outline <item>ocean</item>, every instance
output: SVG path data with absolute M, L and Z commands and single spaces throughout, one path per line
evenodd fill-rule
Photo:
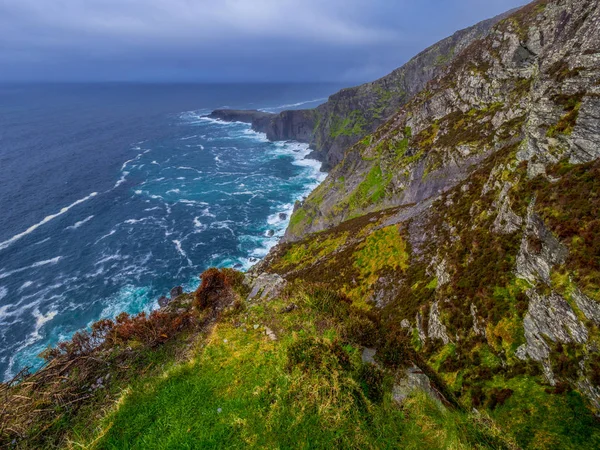
M 7 379 L 24 367 L 38 368 L 43 362 L 37 354 L 101 318 L 111 318 L 123 311 L 133 314 L 157 308 L 157 299 L 179 284 L 192 291 L 199 283 L 198 275 L 209 266 L 247 268 L 267 253 L 283 234 L 295 201 L 307 195 L 324 177 L 319 162 L 304 158 L 309 154 L 308 145 L 292 142 L 272 143 L 245 124 L 214 121 L 202 117 L 214 109 L 225 107 L 273 111 L 316 106 L 341 87 L 332 84 L 212 85 L 92 84 L 2 85 L 0 93 L 0 379 Z

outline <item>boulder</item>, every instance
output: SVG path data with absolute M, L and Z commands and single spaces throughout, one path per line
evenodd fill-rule
M 158 301 L 159 307 L 162 308 L 166 307 L 169 304 L 170 300 L 170 299 L 165 296 L 161 296 Z
M 182 286 L 176 286 L 171 289 L 170 292 L 171 299 L 173 299 L 183 294 L 183 290 Z

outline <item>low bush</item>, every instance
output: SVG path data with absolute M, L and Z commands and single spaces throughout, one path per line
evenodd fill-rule
M 385 381 L 385 372 L 373 364 L 368 363 L 360 366 L 357 377 L 362 387 L 364 392 L 368 399 L 376 403 L 380 403 L 383 399 L 386 390 Z
M 351 362 L 348 354 L 338 341 L 329 342 L 323 339 L 312 337 L 305 337 L 297 340 L 288 347 L 287 354 L 287 362 L 286 367 L 290 371 L 298 367 L 302 372 L 325 373 L 332 373 L 336 371 L 351 369 Z

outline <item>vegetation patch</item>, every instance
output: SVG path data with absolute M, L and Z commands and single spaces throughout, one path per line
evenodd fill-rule
M 338 235 L 321 235 L 316 237 L 308 242 L 293 244 L 273 268 L 285 271 L 298 270 L 311 265 L 319 259 L 329 255 L 344 245 L 348 237 L 348 233 L 342 233 Z
M 407 270 L 409 257 L 406 243 L 399 231 L 398 226 L 393 225 L 388 227 L 377 230 L 368 236 L 363 243 L 358 246 L 358 250 L 354 254 L 355 258 L 354 265 L 359 271 L 365 283 L 370 284 L 374 282 L 373 277 L 376 277 L 379 272 L 385 269 L 395 270 Z
M 571 135 L 578 118 L 584 94 L 583 93 L 572 96 L 556 96 L 554 100 L 562 106 L 565 113 L 560 119 L 557 124 L 551 126 L 546 133 L 548 137 L 555 137 L 559 135 Z

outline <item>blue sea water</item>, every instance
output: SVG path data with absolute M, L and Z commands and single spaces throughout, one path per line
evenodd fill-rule
M 307 195 L 324 177 L 318 162 L 304 158 L 310 153 L 306 145 L 293 142 L 272 143 L 245 124 L 210 121 L 202 116 L 219 107 L 266 109 L 270 111 L 317 106 L 340 87 L 333 85 L 166 85 L 100 84 L 92 85 L 0 85 L 0 379 L 6 379 L 25 366 L 40 367 L 38 353 L 102 317 L 113 317 L 122 311 L 135 313 L 157 307 L 157 299 L 178 284 L 194 290 L 201 272 L 209 266 L 248 268 L 274 245 L 285 230 L 294 201 Z M 275 230 L 275 236 L 268 237 L 267 230 Z

